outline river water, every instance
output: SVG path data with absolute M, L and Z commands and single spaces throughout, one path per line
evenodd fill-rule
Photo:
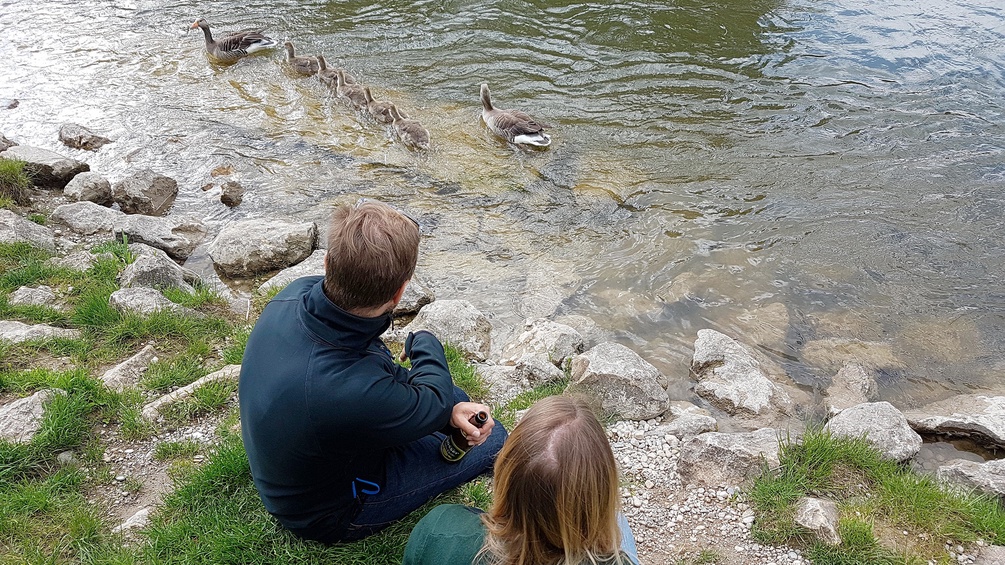
M 0 110 L 0 132 L 22 143 L 75 154 L 57 142 L 58 125 L 72 120 L 116 140 L 96 153 L 77 154 L 114 181 L 137 167 L 150 167 L 180 181 L 176 211 L 204 217 L 214 234 L 228 221 L 258 216 L 323 220 L 333 201 L 365 194 L 406 208 L 424 224 L 420 266 L 442 298 L 468 298 L 507 334 L 531 316 L 583 315 L 675 378 L 685 378 L 697 329 L 713 327 L 765 352 L 807 388 L 825 386 L 844 360 L 857 357 L 880 368 L 880 397 L 905 408 L 954 393 L 998 389 L 1005 366 L 1003 251 L 1005 16 L 999 0 L 791 0 L 594 3 L 535 0 L 380 2 L 196 2 L 2 1 L 0 5 L 0 99 L 20 101 L 15 109 Z M 223 67 L 207 60 L 201 34 L 184 30 L 200 16 L 218 33 L 253 27 L 295 43 L 300 54 L 322 53 L 429 127 L 434 147 L 427 155 L 413 155 L 332 97 L 315 79 L 294 77 L 284 69 L 282 50 Z M 553 125 L 553 145 L 543 152 L 514 149 L 488 135 L 479 120 L 478 88 L 487 81 L 498 106 L 520 108 Z M 235 210 L 220 205 L 212 170 L 229 166 L 249 193 Z M 207 258 L 197 255 L 189 265 L 211 275 Z

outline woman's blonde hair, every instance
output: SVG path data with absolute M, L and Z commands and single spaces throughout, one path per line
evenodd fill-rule
M 587 401 L 578 397 L 554 396 L 537 401 L 515 428 L 497 457 L 494 469 L 494 502 L 490 511 L 482 517 L 488 533 L 478 557 L 492 565 L 576 565 L 614 559 L 616 563 L 622 563 L 619 550 L 621 536 L 617 521 L 619 507 L 618 474 L 615 459 L 604 430 Z

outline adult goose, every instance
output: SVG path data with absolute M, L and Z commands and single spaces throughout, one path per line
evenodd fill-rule
M 495 134 L 513 143 L 540 146 L 548 146 L 551 141 L 550 136 L 542 131 L 550 125 L 540 123 L 524 112 L 518 110 L 494 108 L 492 104 L 488 85 L 483 83 L 480 89 L 480 95 L 483 108 L 482 117 L 487 127 Z
M 356 79 L 343 69 L 337 68 L 331 68 L 327 66 L 327 63 L 323 55 L 318 55 L 317 58 L 319 65 L 318 76 L 322 82 L 330 86 L 334 86 L 337 84 L 337 80 L 336 76 L 338 71 L 342 69 L 344 81 L 348 84 L 356 84 Z
M 411 149 L 415 149 L 428 150 L 430 146 L 430 137 L 429 133 L 418 121 L 404 118 L 396 106 L 392 103 L 389 108 L 393 120 L 392 125 L 395 133 L 404 145 Z
M 391 110 L 392 103 L 385 101 L 376 101 L 373 97 L 369 87 L 364 87 L 363 89 L 366 101 L 366 109 L 370 116 L 376 121 L 380 123 L 388 124 L 393 122 L 393 117 Z M 403 113 L 402 118 L 408 118 Z
M 367 103 L 365 94 L 361 85 L 346 82 L 346 75 L 344 69 L 336 69 L 336 92 L 337 96 L 344 98 L 356 109 L 361 109 L 366 107 Z
M 287 63 L 296 73 L 310 76 L 316 74 L 320 67 L 319 62 L 315 57 L 296 56 L 294 47 L 291 41 L 286 41 L 284 45 L 287 55 Z
M 208 22 L 201 17 L 193 23 L 189 29 L 201 28 L 204 33 L 207 53 L 213 58 L 222 62 L 232 62 L 256 52 L 275 47 L 278 42 L 255 30 L 248 30 L 232 33 L 218 40 L 213 39 Z

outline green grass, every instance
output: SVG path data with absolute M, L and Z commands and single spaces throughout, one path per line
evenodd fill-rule
M 466 392 L 471 399 L 476 402 L 484 402 L 488 395 L 488 388 L 485 382 L 479 377 L 474 368 L 466 359 L 462 351 L 447 343 L 444 347 L 446 359 L 454 384 Z
M 175 287 L 170 287 L 161 289 L 162 294 L 167 298 L 173 302 L 186 307 L 195 309 L 209 305 L 226 306 L 227 302 L 217 291 L 207 285 L 198 283 L 193 285 L 194 292 L 190 293 L 182 289 Z
M 252 326 L 241 326 L 235 328 L 231 336 L 227 337 L 226 344 L 222 352 L 224 363 L 229 365 L 242 363 L 244 353 L 248 339 L 252 330 Z
M 161 393 L 166 392 L 173 387 L 180 387 L 191 383 L 207 374 L 201 358 L 194 355 L 184 354 L 170 360 L 159 360 L 151 364 L 139 383 L 144 389 Z
M 156 445 L 154 453 L 154 459 L 160 461 L 179 458 L 190 457 L 197 455 L 204 450 L 203 446 L 197 442 L 191 441 L 174 441 L 172 442 L 163 442 Z
M 39 225 L 43 226 L 47 224 L 47 218 L 44 214 L 32 213 L 27 215 L 27 219 Z
M 225 406 L 236 393 L 238 382 L 229 380 L 219 380 L 206 383 L 199 387 L 188 397 L 168 405 L 162 409 L 162 413 L 168 421 L 176 423 L 183 423 L 193 418 L 213 412 Z
M 0 194 L 0 209 L 5 209 L 12 210 L 16 207 L 16 202 L 11 198 Z
M 495 412 L 494 416 L 505 426 L 507 430 L 512 430 L 516 423 L 517 412 L 530 408 L 534 403 L 543 398 L 562 394 L 568 385 L 568 380 L 564 379 L 540 385 L 531 390 L 521 393 L 509 402 L 503 407 Z
M 776 471 L 767 471 L 755 481 L 750 494 L 757 516 L 753 530 L 754 538 L 764 543 L 811 547 L 823 563 L 908 563 L 914 560 L 940 562 L 948 557 L 942 544 L 947 540 L 965 544 L 981 539 L 990 543 L 1001 543 L 1005 538 L 1005 509 L 998 500 L 991 497 L 944 487 L 929 476 L 918 474 L 906 467 L 885 459 L 863 439 L 837 438 L 822 430 L 809 430 L 800 441 L 784 441 L 780 453 L 780 468 Z M 804 496 L 826 497 L 838 502 L 842 530 L 849 533 L 838 548 L 827 548 L 816 542 L 794 522 L 794 504 Z M 859 521 L 857 516 L 870 516 L 872 523 Z M 905 531 L 909 533 L 902 539 L 895 535 Z
M 13 202 L 19 205 L 25 205 L 29 203 L 29 193 L 32 182 L 30 177 L 25 169 L 26 163 L 20 160 L 0 158 L 0 196 Z
M 64 326 L 68 324 L 69 320 L 68 316 L 64 313 L 51 307 L 42 305 L 11 305 L 8 300 L 8 296 L 4 294 L 0 294 L 0 319 L 13 320 L 17 320 L 31 324 L 47 324 L 51 325 Z

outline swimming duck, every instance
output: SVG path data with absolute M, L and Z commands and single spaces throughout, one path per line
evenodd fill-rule
M 345 98 L 354 108 L 359 109 L 367 107 L 366 97 L 361 85 L 346 82 L 346 75 L 344 69 L 336 69 L 336 94 L 340 97 Z
M 429 150 L 430 145 L 430 137 L 429 133 L 418 121 L 404 118 L 401 113 L 392 102 L 389 107 L 390 112 L 393 119 L 393 128 L 397 136 L 406 147 L 413 149 Z
M 367 111 L 372 118 L 378 122 L 386 124 L 393 122 L 393 117 L 390 110 L 392 103 L 384 101 L 376 101 L 373 97 L 369 87 L 364 87 L 363 89 L 366 101 L 366 107 Z M 404 118 L 408 117 L 403 114 L 399 110 L 399 114 Z
M 543 133 L 543 129 L 550 126 L 537 122 L 530 115 L 518 110 L 494 108 L 491 101 L 488 85 L 483 82 L 480 89 L 480 95 L 483 108 L 482 117 L 487 127 L 494 133 L 513 143 L 540 146 L 548 146 L 551 141 L 550 135 Z
M 318 75 L 321 81 L 329 86 L 336 85 L 337 81 L 336 77 L 337 71 L 342 70 L 345 83 L 350 84 L 356 84 L 356 80 L 347 72 L 343 69 L 337 68 L 329 68 L 323 55 L 318 55 L 317 57 L 319 65 Z
M 272 48 L 278 45 L 276 41 L 255 30 L 246 30 L 233 33 L 226 36 L 219 40 L 213 39 L 208 22 L 204 18 L 200 18 L 191 25 L 189 29 L 201 28 L 204 33 L 207 53 L 213 58 L 223 62 L 232 62 L 259 51 Z
M 294 47 L 291 41 L 286 41 L 284 44 L 287 54 L 287 62 L 294 71 L 301 74 L 310 76 L 316 74 L 320 67 L 319 62 L 315 57 L 296 56 Z

